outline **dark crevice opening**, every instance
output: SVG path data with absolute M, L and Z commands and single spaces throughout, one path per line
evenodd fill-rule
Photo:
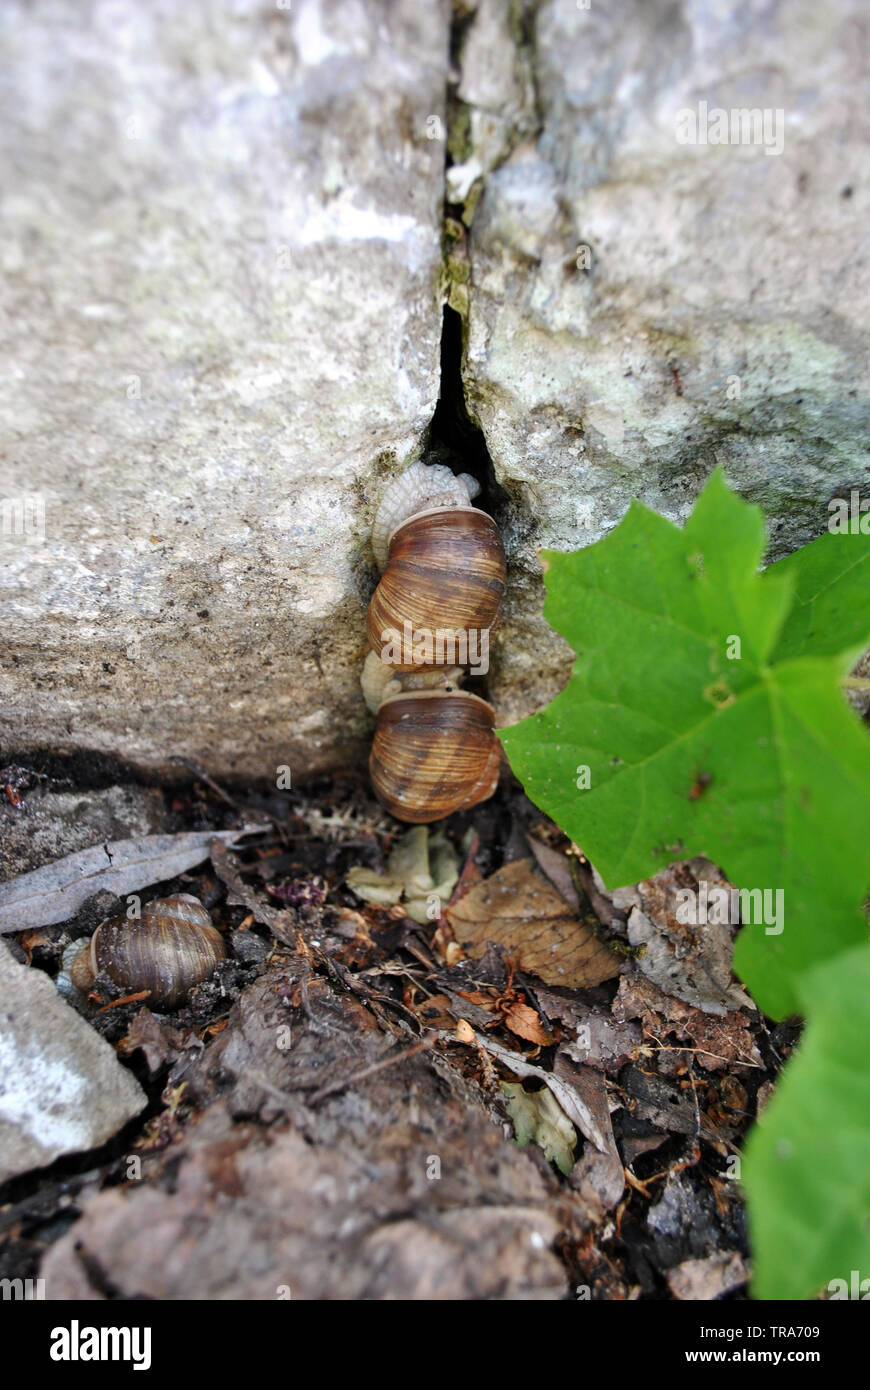
M 505 495 L 496 478 L 493 464 L 482 428 L 469 414 L 465 397 L 462 368 L 463 364 L 463 324 L 461 315 L 445 304 L 442 327 L 440 393 L 429 431 L 426 455 L 427 462 L 447 463 L 455 473 L 467 473 L 476 479 L 482 488 L 473 505 L 486 511 L 498 520 L 504 504 Z M 470 677 L 463 682 L 466 690 L 487 697 L 487 680 Z
M 469 415 L 465 398 L 462 372 L 463 336 L 461 316 L 453 309 L 446 305 L 443 314 L 440 362 L 440 389 L 439 398 L 430 427 L 428 444 L 430 452 L 451 465 L 455 471 L 466 472 L 474 476 L 484 489 L 495 480 L 493 465 L 482 429 Z
M 508 499 L 496 479 L 495 471 L 483 431 L 468 410 L 463 382 L 464 326 L 462 316 L 448 304 L 444 304 L 440 353 L 440 388 L 438 402 L 430 425 L 426 442 L 428 462 L 446 462 L 456 473 L 465 472 L 474 477 L 482 488 L 474 504 L 498 517 Z M 474 16 L 472 9 L 465 12 L 454 0 L 449 45 L 449 76 L 446 100 L 448 130 L 452 129 L 461 105 L 458 90 L 463 45 Z M 445 142 L 445 195 L 442 213 L 442 242 L 448 259 L 450 240 L 444 234 L 451 223 L 462 228 L 464 208 L 447 200 L 447 173 L 454 161 L 449 134 Z
M 480 483 L 481 493 L 475 500 L 475 505 L 497 516 L 505 502 L 505 494 L 497 480 L 493 463 L 483 431 L 467 410 L 462 372 L 463 354 L 463 326 L 461 316 L 449 306 L 444 307 L 442 327 L 440 393 L 429 431 L 427 446 L 428 461 L 446 463 L 456 472 L 466 472 Z

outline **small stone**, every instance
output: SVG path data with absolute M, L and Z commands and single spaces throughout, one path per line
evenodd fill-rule
M 131 784 L 74 792 L 49 790 L 40 785 L 21 793 L 23 807 L 15 808 L 4 798 L 0 799 L 0 880 L 4 881 L 97 844 L 158 833 L 167 828 L 167 817 L 162 794 L 155 790 Z
M 259 964 L 265 961 L 268 950 L 268 944 L 258 935 L 250 931 L 233 930 L 230 934 L 230 941 L 233 954 L 239 962 L 246 965 Z
M 18 964 L 0 942 L 0 1181 L 48 1164 L 61 1155 L 96 1148 L 107 1141 L 147 1104 L 147 1097 L 134 1077 L 122 1067 L 110 1046 L 61 999 L 47 974 Z

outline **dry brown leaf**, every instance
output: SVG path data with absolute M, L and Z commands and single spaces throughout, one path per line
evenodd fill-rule
M 511 1032 L 527 1041 L 543 1046 L 547 1046 L 553 1042 L 553 1035 L 544 1028 L 537 1012 L 527 1004 L 517 1001 L 510 1006 L 504 1016 L 504 1022 Z
M 659 1042 L 670 1032 L 696 1048 L 699 1062 L 707 1071 L 717 1071 L 730 1062 L 759 1068 L 763 1064 L 752 1036 L 750 1015 L 741 1010 L 730 1012 L 723 1017 L 707 1014 L 676 998 L 666 994 L 655 984 L 642 975 L 629 973 L 620 980 L 619 990 L 612 1006 L 613 1018 L 619 1022 L 639 1018 L 645 1036 L 651 1037 Z
M 472 837 L 466 853 L 466 858 L 457 883 L 451 896 L 450 902 L 457 902 L 473 886 L 481 881 L 483 876 L 474 859 L 480 844 L 479 836 L 475 833 Z
M 26 960 L 28 965 L 32 964 L 32 956 L 35 949 L 43 947 L 49 947 L 53 944 L 48 936 L 43 932 L 37 929 L 32 929 L 21 932 L 18 938 L 18 943 L 26 955 Z
M 581 905 L 572 877 L 569 856 L 563 851 L 557 850 L 527 834 L 526 840 L 540 870 L 570 906 L 576 910 Z
M 540 977 L 546 983 L 574 988 L 595 986 L 619 973 L 621 961 L 576 916 L 555 888 L 532 868 L 529 860 L 513 861 L 470 890 L 457 902 L 446 909 L 446 915 L 457 939 L 472 959 L 481 958 L 490 942 L 503 946 L 517 967 Z
M 158 1021 L 147 1007 L 143 1006 L 135 1016 L 126 1035 L 117 1045 L 117 1051 L 123 1056 L 129 1056 L 139 1048 L 143 1052 L 149 1073 L 152 1077 L 161 1068 L 177 1061 L 185 1047 L 191 1044 L 198 1050 L 201 1045 L 190 1029 L 175 1029 L 163 1022 Z
M 474 990 L 470 991 L 458 990 L 457 993 L 463 999 L 489 1011 L 493 1010 L 495 1006 L 495 1000 L 493 995 Z
M 439 994 L 424 999 L 416 1004 L 414 1011 L 428 1028 L 448 1031 L 454 1028 L 455 1024 L 454 1018 L 449 1011 L 451 1001 L 447 995 Z

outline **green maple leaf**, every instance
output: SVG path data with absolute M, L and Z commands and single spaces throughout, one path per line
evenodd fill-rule
M 851 1287 L 853 1270 L 870 1293 L 870 1073 L 867 1066 L 867 1042 L 870 1035 L 870 947 L 864 945 L 807 974 L 799 990 L 809 1022 L 796 1055 L 787 1063 L 774 1095 L 747 1141 L 744 1168 L 755 1269 L 753 1292 L 760 1298 L 807 1298 L 839 1279 Z
M 743 927 L 734 965 L 766 1012 L 778 1018 L 801 1007 L 797 984 L 802 971 L 866 939 L 863 903 L 870 880 L 870 740 L 840 691 L 848 661 L 870 641 L 870 540 L 860 535 L 830 535 L 760 573 L 766 535 L 761 512 L 732 494 L 717 470 L 682 530 L 635 502 L 619 526 L 602 540 L 574 554 L 544 552 L 548 562 L 545 616 L 576 652 L 571 682 L 545 710 L 500 733 L 505 749 L 529 796 L 584 849 L 611 889 L 650 876 L 675 859 L 705 854 L 740 888 L 783 891 L 782 931 L 770 920 Z

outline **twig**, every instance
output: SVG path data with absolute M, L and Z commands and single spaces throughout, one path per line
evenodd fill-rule
M 149 998 L 151 993 L 151 989 L 146 989 L 136 993 L 128 994 L 118 998 L 102 1006 L 97 1012 L 101 1013 L 122 1005 L 143 1000 Z
M 438 1032 L 429 1032 L 422 1040 L 413 1045 L 398 1052 L 393 1049 L 388 1056 L 352 1074 L 346 1078 L 335 1081 L 317 1091 L 309 1100 L 309 1105 L 313 1105 L 330 1095 L 393 1065 L 403 1061 L 431 1047 L 438 1038 Z
M 702 1048 L 683 1046 L 673 1046 L 662 1044 L 654 1033 L 649 1033 L 647 1036 L 658 1045 L 657 1050 L 662 1051 L 673 1051 L 704 1055 L 715 1059 L 727 1065 L 740 1065 L 752 1069 L 767 1070 L 763 1065 L 740 1059 L 723 1057 L 708 1050 Z
M 693 1095 L 696 1127 L 695 1138 L 695 1143 L 696 1149 L 701 1133 L 701 1122 L 700 1109 L 695 1078 L 691 1067 L 689 1067 L 689 1078 L 691 1083 Z
M 244 809 L 193 760 L 183 755 L 176 754 L 171 756 L 170 761 L 183 763 L 194 775 L 197 779 L 203 782 L 222 800 L 233 809 L 240 813 Z

